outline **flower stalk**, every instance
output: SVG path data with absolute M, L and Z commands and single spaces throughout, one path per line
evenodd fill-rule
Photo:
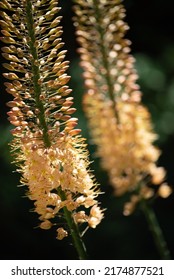
M 104 67 L 105 71 L 103 75 L 104 75 L 108 88 L 108 92 L 110 99 L 112 102 L 112 104 L 116 119 L 119 125 L 119 115 L 116 103 L 116 99 L 114 93 L 114 85 L 113 85 L 110 73 L 110 66 L 107 58 L 109 50 L 106 48 L 105 41 L 104 36 L 105 38 L 105 30 L 103 29 L 101 24 L 100 24 L 102 20 L 99 7 L 97 0 L 95 0 L 93 1 L 94 5 L 94 10 L 96 17 L 96 28 L 98 31 L 100 38 L 100 42 L 99 46 L 102 56 L 102 64 Z
M 148 204 L 146 200 L 142 199 L 140 202 L 140 205 L 142 210 L 144 214 L 148 224 L 154 240 L 154 242 L 161 258 L 161 259 L 166 260 L 170 260 L 171 258 L 170 252 L 162 231 L 156 216 L 154 211 L 152 209 Z
M 42 90 L 41 86 L 39 83 L 40 77 L 41 77 L 39 69 L 38 57 L 36 45 L 36 41 L 34 29 L 34 21 L 32 11 L 32 5 L 31 1 L 27 1 L 26 4 L 26 22 L 29 38 L 29 42 L 30 52 L 32 57 L 31 64 L 33 76 L 33 85 L 36 103 L 36 107 L 38 108 L 39 112 L 38 116 L 40 123 L 41 128 L 42 126 L 43 133 L 43 137 L 46 148 L 51 146 L 51 142 L 49 138 L 47 125 L 46 122 L 44 112 L 44 107 L 41 100 L 40 101 L 40 97 Z
M 81 236 L 77 225 L 74 220 L 70 211 L 65 207 L 63 207 L 64 216 L 67 222 L 68 226 L 70 230 L 74 245 L 78 253 L 79 259 L 84 260 L 88 258 L 87 255 L 85 244 L 84 244 Z M 60 188 L 58 192 L 63 202 L 64 201 L 66 200 L 65 194 Z
M 77 39 L 80 45 L 79 51 L 81 59 L 81 65 L 84 71 L 84 81 L 86 88 L 86 93 L 84 97 L 84 109 L 88 119 L 91 135 L 94 143 L 97 147 L 97 154 L 101 159 L 101 166 L 108 172 L 111 183 L 117 196 L 130 193 L 130 201 L 124 204 L 124 215 L 130 215 L 134 210 L 138 203 L 142 203 L 144 212 L 153 234 L 157 236 L 155 242 L 158 243 L 158 247 L 166 247 L 162 233 L 158 223 L 154 215 L 147 205 L 145 208 L 146 201 L 154 196 L 156 192 L 152 186 L 158 186 L 157 194 L 164 193 L 171 194 L 171 188 L 164 182 L 166 173 L 164 168 L 156 165 L 161 152 L 153 144 L 157 137 L 153 130 L 150 114 L 145 106 L 141 102 L 141 96 L 142 94 L 136 81 L 138 77 L 134 65 L 134 59 L 130 52 L 130 41 L 124 38 L 126 32 L 130 27 L 124 22 L 125 10 L 121 0 L 74 0 L 75 3 L 74 8 L 75 13 L 74 22 L 76 29 Z M 165 257 L 166 248 L 163 256 L 160 249 L 161 256 Z
M 142 94 L 136 81 L 138 76 L 134 67 L 134 59 L 130 53 L 130 41 L 124 38 L 125 34 L 129 27 L 124 21 L 125 14 L 125 10 L 120 0 L 115 1 L 88 0 L 84 1 L 76 0 L 74 8 L 75 12 L 74 22 L 76 29 L 77 39 L 80 44 L 79 50 L 81 58 L 81 65 L 84 70 L 84 80 L 86 87 L 86 93 L 84 97 L 84 109 L 89 120 L 89 124 L 94 143 L 97 145 L 97 154 L 101 159 L 102 166 L 108 171 L 111 183 L 114 187 L 116 195 L 120 195 L 126 192 L 134 192 L 141 181 L 146 182 L 141 187 L 146 190 L 144 195 L 150 195 L 151 189 L 150 184 L 159 185 L 165 180 L 165 170 L 161 167 L 157 167 L 156 163 L 161 152 L 153 144 L 157 137 L 153 130 L 150 114 L 147 109 L 141 102 L 141 96 Z M 143 189 L 141 195 L 145 192 Z
M 0 23 L 3 36 L 0 38 L 5 45 L 2 49 L 2 54 L 7 61 L 3 65 L 8 71 L 2 75 L 9 81 L 5 83 L 7 92 L 13 96 L 13 100 L 8 102 L 10 109 L 8 113 L 10 123 L 16 127 L 11 132 L 15 136 L 11 145 L 17 167 L 17 171 L 21 173 L 21 184 L 28 187 L 27 195 L 34 203 L 34 211 L 38 213 L 40 222 L 39 227 L 46 230 L 58 226 L 56 239 L 61 240 L 70 233 L 80 259 L 86 258 L 86 252 L 78 225 L 85 224 L 89 227 L 94 228 L 101 222 L 104 212 L 100 209 L 97 198 L 100 192 L 94 178 L 89 169 L 89 161 L 85 141 L 80 135 L 81 130 L 76 128 L 79 119 L 70 116 L 77 110 L 73 106 L 73 97 L 69 96 L 71 92 L 67 84 L 70 78 L 66 73 L 69 62 L 65 60 L 66 50 L 61 50 L 64 44 L 61 37 L 62 33 L 60 10 L 57 0 L 2 0 L 0 4 L 2 10 L 0 14 L 1 18 Z M 63 227 L 59 227 L 57 220 L 61 217 L 67 224 Z

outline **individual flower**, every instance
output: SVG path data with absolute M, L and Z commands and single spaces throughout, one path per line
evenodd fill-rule
M 61 227 L 62 228 L 58 228 L 57 231 L 57 238 L 58 240 L 62 240 L 63 238 L 67 237 L 68 233 L 68 232 Z
M 161 184 L 158 190 L 158 195 L 163 198 L 165 198 L 169 197 L 172 193 L 172 188 L 166 183 L 162 183 L 164 184 Z

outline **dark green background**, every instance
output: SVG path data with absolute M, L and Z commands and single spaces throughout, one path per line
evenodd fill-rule
M 158 146 L 162 149 L 162 154 L 159 160 L 159 165 L 163 165 L 168 171 L 167 179 L 168 183 L 174 186 L 174 28 L 174 0 L 125 0 L 124 3 L 127 10 L 126 20 L 130 27 L 127 37 L 132 41 L 132 52 L 137 59 L 136 66 L 140 77 L 139 83 L 144 94 L 143 101 L 151 112 L 155 130 L 159 135 Z M 38 223 L 37 214 L 30 212 L 34 204 L 25 197 L 25 188 L 17 188 L 20 176 L 14 172 L 15 166 L 10 163 L 11 159 L 8 143 L 11 138 L 9 131 L 10 127 L 6 117 L 7 108 L 5 104 L 11 98 L 5 91 L 3 85 L 4 81 L 1 74 L 0 115 L 0 236 L 0 259 L 77 259 L 76 253 L 71 243 L 71 238 L 60 241 L 55 240 L 55 230 L 44 231 L 37 228 Z M 126 197 L 118 198 L 113 197 L 111 188 L 108 183 L 107 175 L 100 168 L 98 160 L 93 155 L 95 149 L 88 140 L 91 159 L 95 161 L 92 165 L 101 188 L 106 194 L 100 197 L 103 208 L 107 208 L 103 222 L 94 230 L 88 230 L 84 238 L 91 259 L 160 259 L 144 217 L 138 208 L 131 217 L 124 217 L 121 212 Z M 63 38 L 66 44 L 65 48 L 68 49 L 67 59 L 71 61 L 69 72 L 72 76 L 70 87 L 72 87 L 75 100 L 75 105 L 78 109 L 76 114 L 79 118 L 79 126 L 82 130 L 83 135 L 88 138 L 89 133 L 81 105 L 82 96 L 84 91 L 82 77 L 82 70 L 78 67 L 79 59 L 76 51 L 77 45 L 75 39 L 72 21 L 71 1 L 61 0 L 64 31 Z M 157 199 L 153 206 L 169 247 L 174 259 L 174 194 L 167 199 Z

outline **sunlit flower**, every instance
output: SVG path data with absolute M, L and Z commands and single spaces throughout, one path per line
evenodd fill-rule
M 2 9 L 0 13 L 2 34 L 1 40 L 5 45 L 2 49 L 2 56 L 8 61 L 2 65 L 8 70 L 2 75 L 10 81 L 5 83 L 7 92 L 13 96 L 13 100 L 8 102 L 10 109 L 8 113 L 8 118 L 11 124 L 15 126 L 11 131 L 14 136 L 12 147 L 18 169 L 21 174 L 21 184 L 28 186 L 27 196 L 34 201 L 35 211 L 39 214 L 40 228 L 44 229 L 48 229 L 57 224 L 56 216 L 63 219 L 62 209 L 66 208 L 72 215 L 79 211 L 81 208 L 85 209 L 98 204 L 97 198 L 99 191 L 92 174 L 89 169 L 88 153 L 84 139 L 80 135 L 80 129 L 76 128 L 78 122 L 77 118 L 70 116 L 77 110 L 72 107 L 73 103 L 73 97 L 69 96 L 71 92 L 67 84 L 70 78 L 66 73 L 69 62 L 65 60 L 66 50 L 61 50 L 64 44 L 61 39 L 62 33 L 62 29 L 60 22 L 62 17 L 59 15 L 60 7 L 58 7 L 58 1 L 54 0 L 35 1 L 29 0 L 2 0 L 0 5 Z M 57 231 L 57 239 L 62 240 L 68 233 L 63 228 L 59 227 Z M 98 221 L 101 220 L 101 214 L 99 213 Z
M 88 218 L 88 225 L 93 228 L 97 228 L 95 227 L 100 223 L 103 218 L 104 215 L 102 210 L 96 205 L 95 205 L 91 208 L 90 213 L 90 214 Z

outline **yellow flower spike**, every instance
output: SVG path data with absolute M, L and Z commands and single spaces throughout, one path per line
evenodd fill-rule
M 39 215 L 41 221 L 40 228 L 47 229 L 56 224 L 56 218 L 61 216 L 66 219 L 70 231 L 80 258 L 85 258 L 85 250 L 77 226 L 74 222 L 72 214 L 79 211 L 79 207 L 84 209 L 87 208 L 85 201 L 76 202 L 77 198 L 83 195 L 87 198 L 90 192 L 91 207 L 98 204 L 96 198 L 99 193 L 92 175 L 90 174 L 89 165 L 88 154 L 86 150 L 86 145 L 80 135 L 80 129 L 74 129 L 78 122 L 76 118 L 70 116 L 77 110 L 72 107 L 74 99 L 68 96 L 71 92 L 67 84 L 70 78 L 66 73 L 69 62 L 64 60 L 66 51 L 61 49 L 64 44 L 61 37 L 63 32 L 60 23 L 62 16 L 59 16 L 60 9 L 59 1 L 51 0 L 2 0 L 1 5 L 2 10 L 0 13 L 1 18 L 0 23 L 2 31 L 1 41 L 9 45 L 2 48 L 2 55 L 10 63 L 5 63 L 4 66 L 9 72 L 3 74 L 5 78 L 11 81 L 5 83 L 6 90 L 15 98 L 7 104 L 10 108 L 8 114 L 9 120 L 15 127 L 11 132 L 15 136 L 11 146 L 16 158 L 15 160 L 18 166 L 18 170 L 21 174 L 21 184 L 28 186 L 28 195 L 30 199 L 34 201 L 35 210 Z M 68 233 L 60 228 L 58 230 L 58 239 L 65 237 Z
M 134 210 L 138 201 L 146 217 L 153 235 L 160 254 L 163 259 L 170 259 L 170 253 L 153 210 L 149 206 L 147 200 L 153 196 L 153 192 L 150 188 L 152 184 L 159 184 L 163 183 L 165 172 L 163 168 L 158 168 L 156 163 L 159 157 L 160 153 L 153 143 L 157 137 L 153 131 L 150 114 L 146 108 L 141 103 L 141 93 L 138 85 L 136 82 L 138 77 L 134 65 L 135 60 L 130 53 L 130 41 L 124 38 L 129 26 L 124 22 L 125 14 L 125 10 L 121 0 L 74 0 L 75 3 L 74 8 L 75 14 L 74 19 L 74 23 L 76 30 L 77 40 L 80 45 L 79 51 L 81 59 L 81 65 L 84 71 L 84 82 L 86 89 L 86 93 L 84 97 L 84 109 L 88 118 L 91 135 L 93 139 L 93 143 L 97 145 L 97 154 L 101 159 L 101 163 L 103 167 L 108 173 L 116 195 L 122 195 L 127 192 L 142 198 L 138 200 L 133 199 L 125 204 L 124 215 L 130 215 Z M 93 213 L 88 222 L 90 226 L 95 227 L 97 220 Z M 168 193 L 167 188 L 160 188 L 161 195 L 163 189 Z
M 140 182 L 146 180 L 150 175 L 152 184 L 160 184 L 164 181 L 165 173 L 164 169 L 156 166 L 156 162 L 159 158 L 160 152 L 153 144 L 157 137 L 152 128 L 151 119 L 149 112 L 141 103 L 141 93 L 136 82 L 138 76 L 134 67 L 134 59 L 130 53 L 130 41 L 124 38 L 129 27 L 124 21 L 125 11 L 121 0 L 114 1 L 92 0 L 74 0 L 75 3 L 74 8 L 75 11 L 74 24 L 76 28 L 77 38 L 80 44 L 79 52 L 81 57 L 81 65 L 84 70 L 84 79 L 87 91 L 84 97 L 84 109 L 88 118 L 93 141 L 97 146 L 97 154 L 101 159 L 101 163 L 104 169 L 109 172 L 110 181 L 114 188 L 116 195 L 121 195 L 126 192 L 135 191 Z

